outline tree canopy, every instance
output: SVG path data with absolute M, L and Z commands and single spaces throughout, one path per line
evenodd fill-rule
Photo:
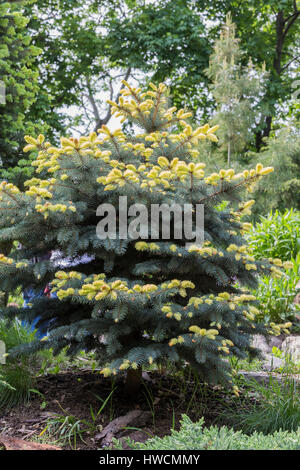
M 39 48 L 31 44 L 31 39 L 27 27 L 28 21 L 23 14 L 19 2 L 12 2 L 0 1 L 0 34 L 1 38 L 0 53 L 0 79 L 5 88 L 5 100 L 0 106 L 0 155 L 2 167 L 6 168 L 17 163 L 22 155 L 22 151 L 19 147 L 23 145 L 24 134 L 28 132 L 35 132 L 34 125 L 34 119 L 31 119 L 30 112 L 30 108 L 36 99 L 38 91 L 38 70 L 36 66 L 36 57 L 41 52 Z

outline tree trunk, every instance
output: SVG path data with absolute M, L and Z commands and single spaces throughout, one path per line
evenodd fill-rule
M 141 384 L 142 376 L 142 369 L 141 367 L 137 369 L 131 369 L 127 371 L 127 374 L 125 384 L 125 394 L 133 398 L 138 392 L 140 388 Z
M 263 141 L 262 139 L 263 135 L 262 137 L 262 132 L 260 131 L 258 131 L 255 136 L 255 142 L 256 152 L 259 152 L 261 148 Z
M 228 151 L 227 160 L 228 166 L 230 166 L 231 158 L 231 148 L 230 141 L 229 139 L 228 146 Z
M 291 28 L 297 20 L 300 15 L 300 11 L 297 6 L 297 2 L 295 0 L 293 3 L 293 13 L 286 17 L 285 18 L 283 10 L 278 10 L 276 17 L 275 27 L 276 31 L 276 39 L 273 63 L 273 74 L 280 84 L 282 72 L 287 66 L 286 64 L 282 69 L 282 63 L 283 51 L 286 39 L 287 36 Z M 267 116 L 265 122 L 265 126 L 262 132 L 259 132 L 256 136 L 256 150 L 260 151 L 263 142 L 261 137 L 269 137 L 271 131 L 273 116 L 275 112 L 275 107 L 273 107 L 272 111 L 271 109 L 272 114 Z M 294 59 L 292 59 L 291 64 Z
M 138 391 L 141 385 L 142 373 L 142 367 L 138 367 L 137 369 L 128 369 L 125 382 L 125 392 L 128 397 L 134 398 Z M 122 337 L 120 339 L 121 344 L 128 347 L 132 347 L 139 341 L 141 334 L 140 330 L 134 330 L 129 334 Z

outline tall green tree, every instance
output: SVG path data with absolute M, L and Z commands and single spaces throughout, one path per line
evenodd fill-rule
M 225 23 L 222 27 L 220 38 L 215 42 L 214 51 L 210 58 L 209 68 L 205 71 L 212 82 L 210 89 L 217 106 L 214 116 L 214 121 L 220 125 L 220 133 L 221 149 L 224 149 L 227 155 L 227 162 L 230 166 L 232 158 L 235 158 L 250 145 L 253 140 L 253 130 L 264 118 L 264 110 L 261 104 L 264 97 L 266 86 L 266 79 L 267 75 L 264 69 L 259 70 L 254 67 L 251 59 L 246 66 L 242 66 L 242 59 L 243 53 L 240 47 L 240 41 L 236 36 L 236 25 L 232 22 L 231 14 L 228 14 Z
M 42 49 L 40 72 L 40 96 L 31 114 L 44 119 L 51 127 L 53 136 L 61 135 L 64 130 L 86 132 L 108 123 L 111 117 L 110 110 L 106 103 L 107 98 L 118 99 L 121 79 L 135 79 L 142 83 L 150 79 L 162 80 L 168 77 L 173 101 L 177 105 L 187 105 L 195 111 L 202 109 L 206 112 L 209 100 L 203 91 L 208 81 L 202 70 L 207 67 L 210 49 L 205 27 L 200 15 L 194 13 L 191 3 L 183 0 L 159 1 L 149 3 L 139 0 L 118 0 L 113 3 L 107 0 L 88 0 L 84 3 L 79 0 L 38 0 L 33 5 L 28 7 L 27 15 L 30 20 L 28 27 L 32 35 L 34 44 Z
M 42 119 L 50 125 L 49 138 L 61 135 L 66 128 L 70 133 L 87 131 L 108 123 L 112 117 L 106 103 L 106 98 L 117 99 L 120 91 L 120 79 L 125 78 L 135 79 L 140 83 L 151 80 L 168 80 L 172 100 L 176 106 L 186 106 L 194 111 L 198 120 L 211 117 L 215 106 L 212 98 L 207 92 L 210 81 L 204 72 L 208 65 L 213 46 L 228 12 L 232 12 L 233 22 L 238 26 L 236 31 L 243 52 L 242 65 L 247 66 L 251 56 L 255 68 L 265 63 L 269 75 L 268 86 L 263 105 L 267 112 L 265 120 L 256 124 L 252 132 L 255 137 L 257 150 L 261 148 L 263 136 L 269 134 L 274 117 L 285 117 L 287 110 L 285 105 L 294 91 L 295 71 L 297 64 L 297 40 L 299 44 L 299 29 L 298 6 L 293 0 L 279 1 L 248 0 L 241 2 L 234 0 L 175 0 L 169 1 L 117 0 L 112 3 L 108 0 L 37 0 L 27 11 L 26 15 L 30 20 L 28 27 L 35 45 L 43 49 L 40 66 L 40 90 L 39 99 L 32 109 L 32 117 Z M 291 100 L 291 110 L 295 115 L 297 111 Z
M 256 147 L 259 151 L 263 143 L 263 138 L 269 136 L 272 128 L 272 123 L 280 117 L 284 118 L 287 112 L 286 103 L 290 101 L 291 109 L 295 116 L 299 116 L 299 111 L 293 98 L 295 83 L 300 63 L 299 49 L 300 33 L 300 9 L 299 0 L 246 0 L 241 2 L 237 0 L 216 0 L 210 1 L 196 0 L 195 9 L 200 12 L 205 11 L 206 17 L 217 24 L 211 31 L 211 35 L 217 35 L 220 22 L 224 23 L 227 13 L 232 12 L 232 20 L 237 26 L 237 36 L 240 40 L 242 49 L 246 51 L 245 62 L 250 56 L 256 65 L 260 66 L 265 62 L 269 77 L 267 91 L 265 96 L 264 105 L 267 111 L 263 126 L 258 126 L 254 131 L 256 139 Z
M 254 157 L 256 161 L 260 161 L 265 165 L 272 165 L 276 173 L 270 175 L 267 186 L 259 183 L 254 196 L 257 202 L 253 212 L 256 217 L 260 214 L 266 214 L 271 210 L 279 210 L 283 211 L 287 208 L 294 208 L 300 210 L 300 133 L 299 124 L 292 123 L 292 125 L 283 128 L 279 130 L 273 135 L 265 140 L 265 149 L 256 155 L 251 156 L 251 160 Z
M 0 79 L 3 83 L 5 87 L 5 100 L 0 106 L 0 155 L 2 168 L 7 168 L 16 164 L 23 155 L 22 149 L 24 145 L 24 134 L 30 132 L 35 132 L 35 124 L 30 119 L 29 114 L 30 108 L 36 99 L 38 91 L 38 70 L 36 66 L 36 56 L 41 53 L 40 49 L 31 44 L 31 37 L 26 29 L 28 22 L 23 13 L 23 2 L 14 2 L 0 1 L 0 35 L 1 39 L 0 50 Z
M 130 2 L 132 6 L 125 17 L 116 15 L 108 19 L 109 54 L 119 63 L 130 63 L 133 67 L 146 73 L 151 80 L 158 81 L 168 80 L 173 103 L 179 107 L 185 105 L 199 115 L 199 119 L 207 116 L 211 101 L 206 93 L 208 81 L 204 71 L 207 66 L 211 47 L 208 31 L 203 16 L 195 11 L 193 1 L 185 0 L 158 0 L 150 3 L 142 1 Z
M 80 130 L 84 132 L 96 126 L 96 121 L 100 121 L 97 125 L 105 124 L 111 117 L 106 115 L 109 109 L 106 103 L 106 98 L 116 98 L 113 88 L 114 75 L 118 75 L 116 87 L 127 72 L 115 68 L 115 64 L 110 61 L 105 49 L 106 44 L 105 39 L 106 33 L 103 27 L 103 17 L 109 15 L 110 9 L 117 8 L 117 2 L 99 1 L 88 0 L 84 2 L 77 0 L 39 0 L 27 7 L 27 15 L 30 20 L 28 26 L 32 36 L 34 44 L 42 50 L 40 70 L 40 96 L 32 110 L 32 114 L 38 116 L 50 125 L 49 138 L 55 139 L 67 129 L 71 132 Z M 105 93 L 99 97 L 99 91 Z

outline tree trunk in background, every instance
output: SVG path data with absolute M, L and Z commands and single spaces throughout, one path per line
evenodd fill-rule
M 300 15 L 300 10 L 298 10 L 297 4 L 298 3 L 294 2 L 294 9 L 293 13 L 289 16 L 285 18 L 282 10 L 279 10 L 276 17 L 276 46 L 274 58 L 273 63 L 273 72 L 277 76 L 279 81 L 283 71 L 286 66 L 282 67 L 282 57 L 285 39 L 290 29 L 297 20 Z M 256 136 L 256 148 L 259 152 L 263 142 L 262 137 L 269 137 L 271 130 L 273 115 L 267 115 L 265 122 L 265 126 L 262 133 L 260 131 Z

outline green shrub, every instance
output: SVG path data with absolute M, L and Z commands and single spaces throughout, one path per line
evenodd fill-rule
M 6 408 L 10 408 L 18 404 L 28 402 L 33 393 L 40 393 L 34 390 L 36 377 L 41 375 L 50 374 L 57 374 L 61 369 L 70 366 L 71 362 L 64 349 L 58 354 L 54 356 L 53 349 L 39 351 L 31 356 L 21 355 L 13 358 L 8 355 L 6 365 L 0 365 L 0 409 Z M 21 325 L 19 321 L 15 320 L 10 325 L 6 320 L 0 319 L 0 340 L 4 341 L 7 351 L 21 344 L 25 344 L 30 343 L 36 339 L 35 331 L 31 331 L 26 327 Z M 95 367 L 95 361 L 92 353 L 88 354 L 82 353 L 85 359 L 90 361 L 89 365 L 91 368 Z M 78 358 L 72 361 L 72 367 L 78 367 L 82 365 L 80 361 L 80 354 Z
M 270 375 L 269 384 L 261 384 L 254 380 L 248 381 L 244 381 L 245 390 L 249 392 L 252 397 L 257 397 L 256 401 L 252 401 L 252 405 L 245 408 L 240 401 L 236 401 L 235 408 L 227 407 L 218 418 L 218 422 L 226 424 L 247 434 L 251 434 L 256 431 L 267 435 L 279 431 L 297 431 L 300 426 L 300 407 L 299 384 L 292 378 L 291 374 L 284 371 L 280 382 L 275 378 Z
M 258 184 L 254 193 L 254 198 L 256 202 L 252 213 L 256 217 L 262 214 L 267 214 L 270 209 L 283 211 L 288 208 L 300 209 L 300 200 L 299 196 L 300 186 L 300 143 L 299 124 L 295 123 L 297 125 L 286 126 L 276 131 L 272 136 L 264 139 L 265 145 L 261 152 L 247 155 L 253 161 L 261 162 L 264 165 L 272 165 L 274 168 L 274 172 L 268 180 L 268 184 Z
M 260 218 L 260 222 L 256 224 L 252 231 L 247 236 L 249 244 L 253 250 L 254 254 L 257 259 L 268 258 L 279 258 L 283 261 L 289 260 L 296 257 L 300 249 L 300 212 L 290 209 L 282 213 L 277 211 L 268 213 L 268 216 Z
M 0 374 L 1 378 L 0 385 L 0 408 L 9 408 L 19 403 L 23 403 L 28 401 L 30 397 L 30 391 L 33 387 L 34 383 L 34 375 L 32 369 L 34 358 L 28 358 L 20 357 L 12 359 L 8 357 L 6 365 L 0 365 Z M 0 340 L 4 341 L 7 350 L 8 350 L 21 344 L 32 342 L 35 338 L 35 333 L 22 326 L 16 319 L 10 326 L 5 320 L 0 320 Z
M 250 436 L 244 434 L 240 431 L 236 432 L 224 426 L 220 428 L 216 426 L 212 426 L 208 428 L 203 427 L 205 421 L 201 418 L 198 422 L 194 423 L 185 415 L 183 415 L 180 432 L 172 430 L 172 435 L 161 438 L 156 437 L 147 441 L 145 444 L 138 443 L 128 440 L 130 448 L 138 450 L 280 450 L 284 449 L 289 450 L 295 450 L 300 448 L 300 429 L 294 432 L 280 431 L 268 436 L 255 432 Z M 122 449 L 122 444 L 115 442 L 117 448 Z
M 284 321 L 294 321 L 296 313 L 300 312 L 300 306 L 294 302 L 295 296 L 299 290 L 296 286 L 300 279 L 300 254 L 298 254 L 297 258 L 293 260 L 293 268 L 286 271 L 283 277 L 279 278 L 273 278 L 266 276 L 262 276 L 259 281 L 258 287 L 254 293 L 259 301 L 259 306 L 258 306 L 260 313 L 256 318 L 262 321 L 280 323 Z
M 259 300 L 259 306 L 260 314 L 257 319 L 263 321 L 280 323 L 287 320 L 293 321 L 297 312 L 299 312 L 299 306 L 293 302 L 298 291 L 296 287 L 300 277 L 300 212 L 290 209 L 282 213 L 277 211 L 269 213 L 267 217 L 261 217 L 261 221 L 255 225 L 252 231 L 248 233 L 247 240 L 253 251 L 254 256 L 258 259 L 267 258 L 275 258 L 285 261 L 292 261 L 294 267 L 286 271 L 284 276 L 280 278 L 272 278 L 268 276 L 261 276 L 259 280 L 259 284 L 254 293 Z

